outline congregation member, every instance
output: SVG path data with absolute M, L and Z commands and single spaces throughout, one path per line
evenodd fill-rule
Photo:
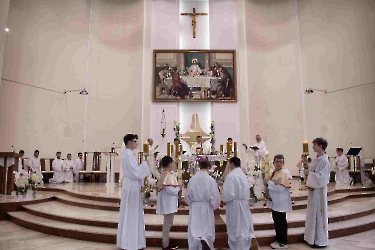
M 144 218 L 143 202 L 140 190 L 143 186 L 144 178 L 152 174 L 151 173 L 146 161 L 143 161 L 139 166 L 136 158 L 134 155 L 134 151 L 138 146 L 138 136 L 135 134 L 127 134 L 124 138 L 125 147 L 122 152 L 122 168 L 124 176 L 121 192 L 121 201 L 117 237 L 117 246 L 123 249 L 132 250 L 142 249 L 146 247 L 145 227 Z
M 31 172 L 35 172 L 38 176 L 41 184 L 42 182 L 43 184 L 43 176 L 41 172 L 41 164 L 39 156 L 39 151 L 37 150 L 35 150 L 33 155 L 29 157 L 28 161 L 28 165 L 30 169 Z
M 53 160 L 52 164 L 52 168 L 54 173 L 53 178 L 50 178 L 49 183 L 55 184 L 59 184 L 64 182 L 65 175 L 64 174 L 64 162 L 61 158 L 61 152 L 57 152 L 56 155 L 56 159 Z
M 282 169 L 285 163 L 284 155 L 279 154 L 274 157 L 274 162 L 275 169 L 272 174 L 270 179 L 265 178 L 264 183 L 268 189 L 269 199 L 267 205 L 272 211 L 272 217 L 274 222 L 274 226 L 276 234 L 276 241 L 270 244 L 270 247 L 274 249 L 288 249 L 287 240 L 287 231 L 288 227 L 287 222 L 287 217 L 286 213 L 292 210 L 292 203 L 289 189 L 291 187 L 286 173 Z
M 241 169 L 241 163 L 240 159 L 236 157 L 232 157 L 229 161 L 229 164 L 231 171 L 227 176 L 224 183 L 223 192 L 223 201 L 226 202 L 226 221 L 229 249 L 248 249 L 255 250 L 259 248 L 254 237 L 254 230 L 252 217 L 248 202 L 250 195 L 250 188 L 248 180 L 246 176 Z
M 72 183 L 73 181 L 73 172 L 75 171 L 74 167 L 75 169 L 74 163 L 71 158 L 72 158 L 71 154 L 69 152 L 67 155 L 67 159 L 64 160 L 63 168 L 64 174 L 64 182 L 68 183 Z
M 334 161 L 335 165 L 336 173 L 336 183 L 339 184 L 341 183 L 346 184 L 350 184 L 351 180 L 348 169 L 349 165 L 347 157 L 344 153 L 343 155 L 343 148 L 338 147 L 336 150 L 337 154 L 337 155 Z
M 330 177 L 330 165 L 327 154 L 325 152 L 328 145 L 327 141 L 322 138 L 317 138 L 313 140 L 313 150 L 317 153 L 317 157 L 312 162 L 308 170 L 305 170 L 307 176 L 306 186 L 310 188 L 308 196 L 306 215 L 304 236 L 304 240 L 313 247 L 324 247 L 328 245 L 328 215 L 327 192 L 327 187 Z
M 161 161 L 162 169 L 161 177 L 157 185 L 158 192 L 157 199 L 157 204 L 156 213 L 164 216 L 164 220 L 162 230 L 162 250 L 178 249 L 177 246 L 170 242 L 169 237 L 170 229 L 173 224 L 174 215 L 178 210 L 178 199 L 179 193 L 181 189 L 178 184 L 176 177 L 172 175 L 173 159 L 169 156 L 164 156 Z
M 75 166 L 74 170 L 73 175 L 74 173 L 74 180 L 75 182 L 79 182 L 80 181 L 79 176 L 79 172 L 84 170 L 84 167 L 83 156 L 81 152 L 78 153 L 78 157 L 74 162 L 74 168 Z M 81 176 L 81 181 L 83 178 L 83 176 Z
M 200 171 L 190 179 L 187 190 L 185 194 L 185 201 L 189 206 L 188 238 L 189 249 L 193 250 L 204 249 L 202 250 L 214 249 L 215 231 L 215 224 L 214 211 L 220 206 L 220 195 L 216 181 L 207 173 L 210 167 L 209 161 L 200 161 L 199 163 Z

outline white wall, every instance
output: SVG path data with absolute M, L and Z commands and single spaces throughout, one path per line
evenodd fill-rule
M 328 154 L 332 156 L 336 147 L 364 146 L 364 158 L 375 158 L 375 111 L 374 84 L 325 95 L 319 92 L 303 97 L 300 87 L 334 90 L 375 81 L 374 70 L 375 66 L 374 1 L 344 1 L 298 0 L 301 44 L 301 52 L 298 47 L 295 1 L 226 0 L 222 1 L 210 1 L 210 49 L 237 49 L 238 103 L 211 103 L 211 118 L 215 120 L 217 143 L 230 136 L 241 143 L 255 144 L 255 134 L 261 134 L 268 145 L 271 156 L 282 152 L 286 157 L 286 166 L 296 175 L 295 163 L 300 159 L 301 143 L 305 140 L 302 99 L 306 104 L 306 123 L 307 139 L 310 143 L 315 137 L 324 136 L 329 142 Z M 173 141 L 173 120 L 179 120 L 181 108 L 178 103 L 152 103 L 151 96 L 152 49 L 180 49 L 179 31 L 180 23 L 179 0 L 113 1 L 94 0 L 89 74 L 87 130 L 87 150 L 107 151 L 113 142 L 120 147 L 122 136 L 128 132 L 138 133 L 144 140 L 150 136 L 163 148 L 167 141 Z M 10 2 L 8 22 L 11 32 L 6 35 L 2 77 L 60 91 L 86 87 L 87 36 L 89 20 L 89 0 L 77 0 L 66 3 L 59 1 L 14 1 Z M 39 149 L 44 157 L 53 157 L 56 150 L 75 153 L 83 148 L 83 125 L 85 98 L 77 93 L 70 93 L 65 100 L 63 95 L 2 81 L 0 87 L 0 151 L 9 151 L 14 144 L 17 150 L 24 149 L 28 157 L 34 149 Z M 167 123 L 167 136 L 163 139 L 160 135 L 161 110 L 165 108 Z M 302 57 L 302 82 L 300 74 L 299 52 Z M 228 9 L 217 8 L 224 4 Z
M 91 60 L 89 66 L 89 74 L 87 128 L 87 151 L 104 151 L 109 149 L 113 143 L 120 147 L 123 135 L 129 132 L 141 134 L 142 101 L 142 86 L 141 82 L 143 61 L 143 40 L 144 6 L 143 1 L 110 1 L 94 0 L 91 39 Z M 88 38 L 89 10 L 90 1 L 79 0 L 66 2 L 56 1 L 25 1 L 11 1 L 8 22 L 11 32 L 7 37 L 4 54 L 3 77 L 9 79 L 61 91 L 65 89 L 80 89 L 85 87 Z M 2 81 L 0 92 L 1 119 L 0 135 L 2 139 L 0 151 L 9 150 L 11 145 L 15 145 L 17 150 L 24 149 L 27 157 L 36 149 L 41 150 L 41 157 L 53 157 L 58 150 L 65 154 L 70 152 L 75 154 L 83 149 L 83 128 L 85 97 L 76 92 L 66 95 L 66 106 L 64 95 Z

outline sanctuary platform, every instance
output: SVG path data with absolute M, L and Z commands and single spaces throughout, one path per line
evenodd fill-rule
M 25 197 L 0 195 L 0 219 L 8 220 L 20 226 L 43 233 L 67 238 L 98 242 L 115 244 L 119 211 L 120 193 L 121 189 L 118 185 L 107 186 L 103 183 L 80 183 L 76 184 L 62 184 L 58 185 L 46 184 L 38 190 L 36 196 L 29 194 Z M 375 193 L 373 185 L 364 187 L 359 185 L 353 186 L 336 186 L 330 182 L 328 187 L 329 235 L 331 239 L 375 229 Z M 291 196 L 294 202 L 292 212 L 288 213 L 288 244 L 303 243 L 303 235 L 308 191 L 299 191 L 299 181 L 292 180 Z M 264 202 L 260 201 L 251 207 L 256 237 L 261 246 L 267 245 L 274 241 L 275 233 L 270 210 L 263 206 Z M 147 247 L 160 247 L 163 216 L 157 215 L 155 206 L 149 205 L 144 206 L 145 216 Z M 187 230 L 189 206 L 184 206 L 175 214 L 174 225 L 171 230 L 171 240 L 182 248 L 187 248 Z M 225 204 L 215 211 L 216 234 L 215 248 L 228 248 L 225 221 Z

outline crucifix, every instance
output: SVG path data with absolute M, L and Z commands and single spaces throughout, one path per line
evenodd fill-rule
M 181 13 L 181 15 L 191 16 L 192 18 L 193 34 L 193 38 L 196 38 L 196 16 L 206 16 L 209 14 L 207 13 L 197 13 L 195 12 L 195 8 L 193 8 L 193 13 Z

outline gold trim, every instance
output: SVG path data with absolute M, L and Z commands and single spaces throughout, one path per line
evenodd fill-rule
M 235 103 L 238 101 L 237 88 L 237 77 L 236 50 L 153 50 L 153 57 L 152 90 L 152 102 L 208 102 L 226 102 Z M 233 55 L 233 77 L 234 95 L 234 99 L 157 99 L 156 96 L 156 57 L 157 53 L 195 53 L 232 53 Z

